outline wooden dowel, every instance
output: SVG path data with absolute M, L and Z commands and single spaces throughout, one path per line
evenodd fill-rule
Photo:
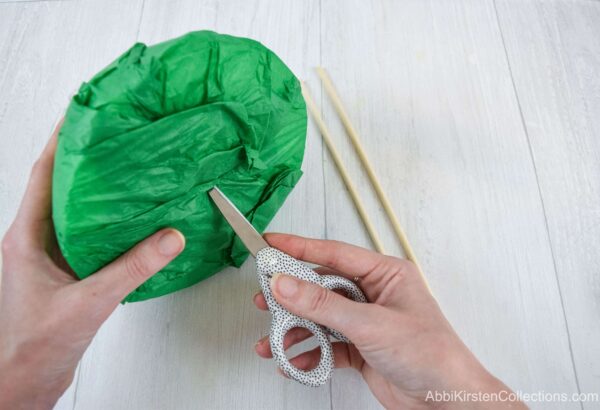
M 302 83 L 302 92 L 308 108 L 320 131 L 320 133 L 326 145 L 348 191 L 363 222 L 377 252 L 381 253 L 385 253 L 382 243 L 376 232 L 374 227 L 367 213 L 354 184 L 351 179 L 330 136 L 330 132 L 323 120 L 317 107 L 306 86 L 306 84 Z
M 383 189 L 372 167 L 360 142 L 358 134 L 353 126 L 326 70 L 321 67 L 317 67 L 316 70 L 331 101 L 343 124 L 360 160 L 364 167 L 378 197 L 392 225 L 392 227 L 405 253 L 406 257 L 414 263 L 425 280 L 422 269 L 404 231 L 401 226 L 388 198 Z

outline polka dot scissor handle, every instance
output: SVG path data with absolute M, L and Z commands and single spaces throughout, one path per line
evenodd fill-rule
M 314 387 L 323 385 L 330 378 L 334 365 L 332 346 L 328 336 L 330 334 L 340 341 L 349 342 L 347 338 L 338 331 L 324 327 L 306 319 L 301 318 L 289 312 L 276 302 L 271 292 L 270 279 L 276 273 L 284 273 L 314 283 L 331 290 L 338 289 L 345 291 L 348 297 L 358 302 L 366 302 L 365 296 L 355 283 L 345 278 L 332 275 L 319 275 L 307 266 L 288 255 L 276 249 L 268 247 L 260 250 L 256 256 L 257 271 L 261 287 L 269 309 L 273 316 L 270 335 L 270 343 L 273 356 L 281 369 L 287 376 L 303 384 Z M 286 333 L 291 329 L 297 327 L 306 328 L 316 337 L 321 349 L 321 357 L 317 367 L 308 371 L 301 370 L 291 364 L 286 356 L 283 341 Z

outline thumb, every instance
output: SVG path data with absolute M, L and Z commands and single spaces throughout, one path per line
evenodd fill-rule
M 373 305 L 355 302 L 339 294 L 315 284 L 301 280 L 289 275 L 277 273 L 271 278 L 271 290 L 278 303 L 294 314 L 338 331 L 343 334 L 355 343 L 360 343 L 361 336 L 369 333 L 366 329 L 370 327 L 373 323 L 377 323 L 376 312 L 372 310 Z
M 111 302 L 116 305 L 130 293 L 174 259 L 185 248 L 185 238 L 180 232 L 174 229 L 168 228 L 159 231 L 142 241 L 110 264 L 80 283 L 81 285 L 92 288 L 93 293 L 100 295 L 105 302 Z

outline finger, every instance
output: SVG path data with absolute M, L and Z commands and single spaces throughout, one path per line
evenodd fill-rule
M 334 358 L 334 368 L 347 368 L 351 367 L 360 370 L 364 361 L 354 346 L 341 342 L 333 342 L 332 346 Z M 299 369 L 307 371 L 318 366 L 321 355 L 321 351 L 320 346 L 314 349 L 303 353 L 291 359 L 290 363 Z
M 272 246 L 284 252 L 297 259 L 321 265 L 333 269 L 346 278 L 362 277 L 369 274 L 377 271 L 377 266 L 381 264 L 387 257 L 378 253 L 360 247 L 337 241 L 313 239 L 292 235 L 284 234 L 271 233 L 265 235 L 265 240 Z
M 337 271 L 327 267 L 320 267 L 313 269 L 313 270 L 320 275 L 329 275 L 340 276 L 344 276 L 344 275 Z M 349 296 L 343 289 L 331 289 L 332 291 L 337 293 L 346 297 L 350 297 Z
M 284 338 L 284 350 L 286 350 L 292 346 L 305 340 L 313 336 L 313 335 L 308 329 L 302 328 L 291 328 L 287 333 Z M 256 343 L 255 348 L 256 352 L 262 357 L 267 358 L 271 358 L 272 354 L 269 336 L 267 335 L 262 338 Z
M 268 306 L 262 292 L 259 292 L 254 295 L 253 300 L 254 304 L 258 307 L 257 308 L 264 311 L 268 310 Z
M 271 290 L 276 300 L 285 308 L 292 313 L 325 326 L 339 331 L 355 343 L 360 343 L 370 334 L 369 329 L 380 320 L 379 306 L 375 305 L 355 302 L 341 295 L 309 282 L 303 281 L 292 276 L 284 274 L 275 274 L 271 280 Z
M 185 238 L 180 232 L 174 229 L 163 229 L 138 244 L 122 256 L 93 275 L 78 283 L 77 285 L 88 288 L 92 293 L 100 295 L 105 303 L 115 306 L 130 293 L 174 259 L 185 248 Z
M 23 240 L 35 246 L 43 245 L 46 238 L 46 228 L 51 215 L 52 178 L 54 159 L 57 143 L 57 137 L 62 125 L 63 120 L 61 119 L 56 126 L 46 146 L 38 159 L 33 166 L 27 188 L 18 211 L 15 221 L 18 230 L 21 234 Z
M 253 302 L 257 308 L 263 311 L 268 311 L 268 306 L 263 294 L 261 290 L 253 296 Z M 339 275 L 339 273 L 329 268 L 324 267 L 321 267 L 314 269 L 318 274 L 323 275 Z M 334 291 L 341 294 L 345 294 L 341 291 L 336 289 Z

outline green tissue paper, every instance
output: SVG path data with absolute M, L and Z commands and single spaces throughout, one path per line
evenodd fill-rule
M 207 191 L 216 185 L 230 198 L 260 232 L 264 230 L 300 178 L 305 141 L 307 117 L 299 81 L 274 53 L 256 41 L 200 30 L 150 47 L 138 43 L 81 87 L 70 103 L 59 137 L 53 177 L 53 216 L 58 243 L 66 260 L 80 278 L 89 276 L 159 229 L 173 226 L 186 236 L 186 248 L 174 261 L 126 297 L 125 302 L 140 301 L 174 292 L 207 278 L 229 265 L 240 266 L 249 254 L 209 198 Z

